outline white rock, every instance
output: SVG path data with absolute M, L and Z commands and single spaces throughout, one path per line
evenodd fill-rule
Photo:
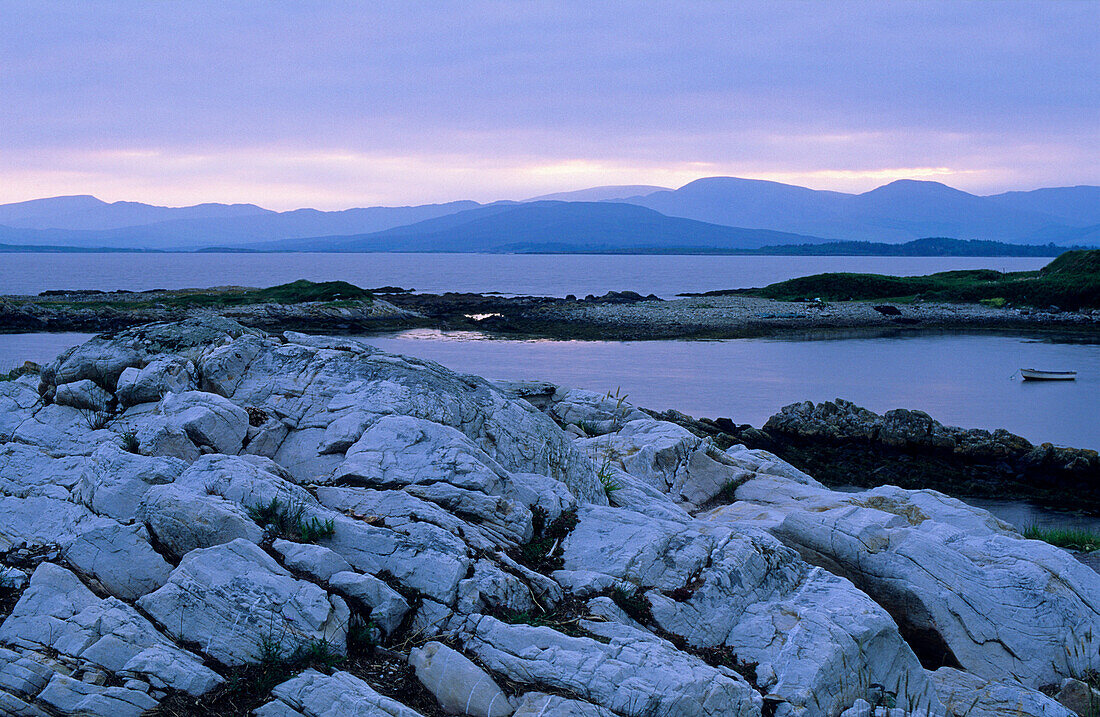
M 445 481 L 453 486 L 470 489 L 498 496 L 508 478 L 506 471 L 460 431 L 437 423 L 409 416 L 386 416 L 379 419 L 348 449 L 346 460 L 334 474 L 338 481 L 360 481 L 375 487 L 386 487 Z
M 242 405 L 257 406 L 295 427 L 274 458 L 301 477 L 312 477 L 339 465 L 339 456 L 321 455 L 327 426 L 335 419 L 356 410 L 377 417 L 393 414 L 411 416 L 458 429 L 508 471 L 541 473 L 562 481 L 584 500 L 606 501 L 589 460 L 578 452 L 551 419 L 521 399 L 509 397 L 483 379 L 455 374 L 431 362 L 395 356 L 373 349 L 351 352 L 242 336 L 224 349 L 208 353 L 200 368 L 206 386 Z
M 438 642 L 430 642 L 419 648 L 414 648 L 409 655 L 409 663 L 415 670 L 418 679 L 436 698 L 447 713 L 480 717 L 509 717 L 514 711 L 506 696 L 488 674 L 460 653 Z
M 180 557 L 197 548 L 208 548 L 241 538 L 257 544 L 263 539 L 263 531 L 239 504 L 219 496 L 196 492 L 186 487 L 173 484 L 152 487 L 145 493 L 137 516 L 156 537 L 159 543 L 176 556 Z
M 54 400 L 58 405 L 71 406 L 78 409 L 85 409 L 95 411 L 107 411 L 113 399 L 112 395 L 92 381 L 87 379 L 63 384 L 57 386 Z
M 319 545 L 293 542 L 276 538 L 271 547 L 282 556 L 284 565 L 293 570 L 305 573 L 314 579 L 322 582 L 327 581 L 337 573 L 351 570 L 350 564 L 334 551 Z
M 105 687 L 85 683 L 57 673 L 50 681 L 44 690 L 39 694 L 38 699 L 65 714 L 88 715 L 112 715 L 112 717 L 137 717 L 157 706 L 157 701 L 143 692 L 127 689 L 123 687 Z
M 936 703 L 935 691 L 888 613 L 847 581 L 804 564 L 795 553 L 764 532 L 752 528 L 732 530 L 698 522 L 686 525 L 620 509 L 590 507 L 579 510 L 579 522 L 565 542 L 563 559 L 565 570 L 590 570 L 640 588 L 658 626 L 698 647 L 728 646 L 742 659 L 757 664 L 758 686 L 780 697 L 797 712 L 819 709 L 835 715 L 863 693 L 869 680 L 894 688 L 906 684 L 910 698 L 925 705 Z
M 149 544 L 147 532 L 143 526 L 126 526 L 114 524 L 81 532 L 64 550 L 64 558 L 81 572 L 98 580 L 113 596 L 126 600 L 133 600 L 162 586 L 167 579 L 172 568 Z
M 183 393 L 197 388 L 195 377 L 195 368 L 192 362 L 182 357 L 169 355 L 156 358 L 141 369 L 131 367 L 124 370 L 118 380 L 116 394 L 122 404 L 127 406 L 142 403 L 159 401 L 168 393 Z
M 506 624 L 486 616 L 470 617 L 465 635 L 465 648 L 490 669 L 519 683 L 544 685 L 567 690 L 588 701 L 628 717 L 648 717 L 652 715 L 678 715 L 682 717 L 733 717 L 740 715 L 756 717 L 760 714 L 761 696 L 739 676 L 729 670 L 712 667 L 658 639 L 646 640 L 613 638 L 606 644 L 590 638 L 566 636 L 549 628 Z
M 855 494 L 836 493 L 779 479 L 753 480 L 738 489 L 737 496 L 767 507 L 782 518 L 769 529 L 808 560 L 848 578 L 891 612 L 895 619 L 927 642 L 916 647 L 941 654 L 947 649 L 966 671 L 994 681 L 1013 675 L 1029 687 L 1038 687 L 1095 667 L 1094 657 L 1100 649 L 1100 576 L 1066 552 L 1042 542 L 1024 540 L 1008 526 L 985 512 L 931 490 L 909 491 L 887 486 Z
M 256 717 L 284 717 L 288 715 L 301 715 L 305 717 L 423 717 L 420 713 L 378 693 L 365 682 L 345 672 L 336 672 L 329 677 L 312 669 L 308 669 L 291 679 L 275 687 L 272 691 L 273 700 L 255 711 Z
M 82 665 L 93 666 L 117 673 L 128 670 L 129 674 L 146 677 L 148 673 L 139 665 L 130 664 L 136 657 L 154 648 L 164 654 L 152 667 L 166 685 L 199 695 L 221 683 L 223 679 L 201 663 L 200 659 L 176 646 L 131 606 L 114 598 L 99 599 L 70 572 L 50 563 L 43 563 L 33 573 L 30 585 L 0 629 L 0 643 L 38 651 L 51 650 Z M 171 665 L 170 669 L 159 671 L 163 665 Z
M 199 459 L 201 452 L 182 428 L 172 423 L 163 415 L 155 414 L 143 418 L 135 426 L 135 434 L 144 455 L 177 458 L 189 463 Z
M 106 443 L 93 453 L 86 465 L 75 493 L 76 499 L 96 512 L 122 522 L 129 522 L 135 519 L 138 507 L 145 492 L 150 486 L 170 483 L 177 479 L 187 467 L 185 462 L 175 458 L 160 458 L 129 453 L 113 443 Z
M 244 540 L 235 540 L 224 545 L 192 551 L 185 556 L 164 587 L 141 598 L 137 604 L 176 637 L 200 644 L 206 653 L 224 663 L 233 665 L 258 661 L 266 643 L 288 656 L 313 642 L 324 641 L 335 654 L 344 654 L 350 614 L 342 599 L 328 595 L 316 585 L 298 580 L 255 545 Z
M 65 500 L 38 497 L 20 498 L 0 495 L 0 551 L 6 551 L 15 546 L 24 544 L 36 546 L 56 545 L 61 546 L 69 545 L 80 533 L 99 527 L 107 527 L 115 522 L 96 515 L 83 506 L 77 505 Z
M 248 415 L 246 411 L 223 397 L 216 394 L 199 391 L 188 391 L 180 394 L 170 393 L 163 398 L 158 406 L 158 411 L 168 419 L 169 425 L 179 427 L 198 446 L 209 446 L 219 453 L 234 454 L 240 450 L 249 424 Z
M 354 604 L 366 609 L 372 621 L 387 635 L 391 635 L 399 628 L 409 609 L 409 605 L 405 598 L 376 577 L 357 573 L 349 570 L 333 574 L 329 581 L 330 587 L 343 595 Z
M 950 714 L 972 717 L 1072 717 L 1075 713 L 1039 691 L 1025 687 L 1014 681 L 990 682 L 976 676 L 946 666 L 930 673 L 937 688 L 940 699 Z
M 712 498 L 726 488 L 748 479 L 753 474 L 736 465 L 705 439 L 699 438 L 682 427 L 672 423 L 645 418 L 628 422 L 618 431 L 608 435 L 577 442 L 596 454 L 598 464 L 618 467 L 678 501 L 700 504 Z
M 19 498 L 40 497 L 67 500 L 71 497 L 71 492 L 78 484 L 87 458 L 80 456 L 55 457 L 37 447 L 15 443 L 0 444 L 0 493 Z
M 514 717 L 615 717 L 614 713 L 601 707 L 584 702 L 538 692 L 530 692 L 523 695 L 514 713 Z

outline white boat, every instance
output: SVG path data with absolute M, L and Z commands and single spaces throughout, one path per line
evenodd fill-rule
M 1048 371 L 1024 368 L 1020 368 L 1020 372 L 1024 380 L 1075 380 L 1076 376 L 1076 371 Z

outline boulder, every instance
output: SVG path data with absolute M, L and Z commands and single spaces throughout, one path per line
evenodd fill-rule
M 92 411 L 107 411 L 113 399 L 111 394 L 89 379 L 83 379 L 78 381 L 57 385 L 54 400 L 58 405 L 69 406 L 79 409 L 84 409 Z
M 461 432 L 451 427 L 410 416 L 386 416 L 379 419 L 348 449 L 345 461 L 334 473 L 334 480 L 341 483 L 351 483 L 381 488 L 435 483 L 442 480 L 455 487 L 479 491 L 492 495 L 499 495 L 508 478 L 505 470 Z
M 799 712 L 821 708 L 827 714 L 837 714 L 865 691 L 867 682 L 877 682 L 898 690 L 903 684 L 908 691 L 905 706 L 937 704 L 934 689 L 888 613 L 847 581 L 802 563 L 797 554 L 766 533 L 749 527 L 728 528 L 694 522 L 685 525 L 622 509 L 587 507 L 578 512 L 579 523 L 563 544 L 564 570 L 600 572 L 622 585 L 619 590 L 664 631 L 683 638 L 688 644 L 702 648 L 728 648 L 741 659 L 756 664 L 757 685 Z
M 933 659 L 948 658 L 968 671 L 993 682 L 1012 675 L 1031 688 L 1058 681 L 1095 667 L 1092 656 L 1100 649 L 1100 576 L 1064 551 L 1043 542 L 1027 540 L 987 512 L 931 490 L 907 491 L 889 485 L 860 493 L 837 493 L 776 478 L 752 479 L 737 490 L 739 502 L 708 517 L 742 524 L 753 509 L 762 508 L 761 524 L 810 562 L 847 578 L 886 608 L 902 627 L 915 649 Z
M 344 654 L 350 613 L 343 600 L 329 595 L 315 584 L 296 579 L 257 546 L 247 541 L 238 539 L 224 545 L 194 550 L 187 554 L 162 588 L 139 599 L 137 604 L 177 638 L 201 644 L 205 653 L 224 663 L 232 665 L 256 662 L 268 651 L 286 657 L 315 643 L 322 642 L 335 654 Z
M 124 600 L 133 600 L 162 586 L 168 578 L 172 568 L 149 544 L 147 532 L 143 526 L 126 526 L 116 524 L 95 528 L 80 533 L 72 543 L 65 547 L 63 554 L 66 560 L 81 573 L 93 577 L 112 595 Z
M 1075 714 L 1086 716 L 1088 711 L 1074 712 L 1043 693 L 1026 687 L 1013 680 L 991 682 L 972 674 L 948 667 L 942 667 L 931 673 L 940 699 L 950 714 L 972 717 L 1018 717 L 1022 715 L 1038 717 L 1071 717 Z
M 114 598 L 99 599 L 69 571 L 50 563 L 43 563 L 34 572 L 29 586 L 0 628 L 0 644 L 38 652 L 51 651 L 80 665 L 143 677 L 156 673 L 164 685 L 199 696 L 223 682 L 222 678 L 203 664 L 198 657 L 178 647 L 131 606 Z M 161 659 L 146 664 L 134 659 L 152 649 L 159 651 Z
M 579 441 L 578 444 L 593 452 L 602 472 L 611 467 L 617 467 L 661 492 L 672 496 L 674 500 L 700 505 L 726 489 L 734 487 L 751 476 L 749 472 L 737 466 L 713 446 L 708 439 L 701 439 L 680 426 L 672 423 L 645 418 L 628 422 L 619 431 L 600 437 Z
M 258 717 L 375 717 L 423 717 L 420 713 L 390 698 L 381 695 L 365 682 L 346 672 L 336 671 L 330 677 L 312 669 L 308 669 L 271 690 L 273 699 L 253 712 Z
M 583 701 L 564 698 L 556 695 L 551 695 L 539 692 L 527 692 L 519 701 L 513 717 L 615 717 L 614 713 L 602 708 Z
M 133 367 L 126 368 L 120 375 L 117 385 L 116 394 L 121 404 L 128 406 L 148 402 L 158 402 L 168 393 L 184 393 L 197 388 L 194 363 L 182 357 L 169 355 L 156 358 L 140 369 Z
M 196 446 L 207 446 L 219 453 L 234 454 L 240 450 L 249 424 L 248 414 L 245 410 L 219 395 L 200 391 L 189 391 L 179 394 L 169 393 L 161 400 L 157 410 L 168 419 L 168 425 L 181 429 Z
M 205 387 L 226 396 L 239 405 L 256 406 L 294 427 L 273 458 L 300 477 L 310 477 L 334 470 L 341 462 L 339 455 L 322 454 L 326 429 L 334 420 L 356 411 L 377 418 L 389 415 L 411 416 L 457 429 L 507 471 L 538 473 L 563 481 L 579 497 L 601 503 L 606 502 L 590 461 L 576 450 L 552 420 L 521 399 L 509 397 L 483 379 L 455 374 L 432 362 L 391 355 L 368 347 L 352 352 L 290 342 L 283 344 L 248 335 L 205 355 L 200 367 Z
M 158 705 L 157 701 L 144 692 L 123 687 L 107 687 L 83 682 L 61 674 L 55 674 L 45 688 L 38 696 L 38 700 L 63 714 L 90 715 L 110 715 L 120 717 L 138 717 Z
M 179 477 L 187 467 L 185 462 L 176 458 L 151 457 L 127 452 L 114 443 L 105 443 L 92 454 L 83 471 L 74 495 L 76 499 L 98 514 L 110 517 L 121 522 L 130 522 L 134 520 L 145 491 L 151 486 L 171 483 Z
M 377 626 L 387 635 L 391 635 L 399 628 L 410 608 L 404 597 L 381 580 L 373 576 L 356 573 L 349 570 L 333 574 L 329 580 L 331 589 L 341 594 L 354 605 L 364 611 Z
M 514 711 L 508 699 L 489 675 L 462 654 L 438 642 L 429 642 L 422 647 L 413 649 L 409 655 L 409 663 L 415 670 L 417 677 L 427 690 L 435 696 L 442 708 L 450 714 L 469 715 L 476 717 L 509 717 Z
M 761 707 L 761 696 L 733 670 L 713 667 L 676 649 L 669 643 L 644 633 L 601 641 L 586 637 L 570 637 L 549 628 L 507 624 L 487 616 L 471 616 L 463 633 L 465 649 L 489 669 L 521 684 L 543 685 L 571 692 L 585 700 L 627 717 L 648 717 L 652 715 L 679 715 L 683 717 L 714 717 L 759 716 Z
M 184 486 L 164 485 L 151 487 L 144 496 L 137 515 L 166 550 L 179 558 L 197 548 L 207 548 L 242 539 L 258 544 L 263 539 L 263 531 L 241 506 L 220 496 L 196 492 Z

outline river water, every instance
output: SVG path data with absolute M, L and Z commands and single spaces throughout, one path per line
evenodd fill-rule
M 68 254 L 0 254 L 0 294 L 32 294 L 55 289 L 146 290 L 236 285 L 265 287 L 302 279 L 316 281 L 343 280 L 362 287 L 401 286 L 423 292 L 499 292 L 510 295 L 577 296 L 627 290 L 669 298 L 678 293 L 759 286 L 809 274 L 840 271 L 911 275 L 970 268 L 987 268 L 1006 271 L 1033 270 L 1050 262 L 1049 258 L 920 257 L 843 257 L 579 255 L 435 254 L 374 253 L 370 254 L 273 254 L 213 253 L 190 254 L 90 253 Z

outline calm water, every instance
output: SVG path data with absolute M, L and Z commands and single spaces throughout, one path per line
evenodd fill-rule
M 367 288 L 392 284 L 425 292 L 501 292 L 507 294 L 556 296 L 602 294 L 610 290 L 630 290 L 667 297 L 683 292 L 759 286 L 813 273 L 840 271 L 911 275 L 958 269 L 983 268 L 1012 271 L 1037 269 L 1051 260 L 1047 258 L 948 258 L 710 256 L 490 255 L 468 254 L 147 254 L 110 253 L 106 254 L 0 254 L 0 294 L 33 294 L 52 289 L 165 289 L 230 285 L 269 286 L 304 278 L 315 281 L 342 280 Z
M 1100 345 L 1039 342 L 1012 336 L 941 333 L 892 337 L 811 340 L 740 339 L 717 341 L 664 341 L 618 342 L 491 339 L 479 333 L 414 330 L 391 335 L 360 338 L 385 350 L 430 359 L 461 372 L 505 379 L 537 379 L 604 392 L 622 390 L 633 404 L 659 410 L 672 408 L 694 416 L 729 417 L 738 422 L 760 426 L 784 405 L 803 400 L 822 401 L 842 397 L 879 413 L 894 408 L 922 409 L 945 424 L 992 429 L 1002 427 L 1036 442 L 1048 441 L 1073 447 L 1100 448 Z M 29 359 L 44 364 L 59 352 L 88 338 L 85 334 L 0 334 L 0 371 Z M 1075 382 L 1024 382 L 1010 377 L 1021 367 L 1077 370 Z

